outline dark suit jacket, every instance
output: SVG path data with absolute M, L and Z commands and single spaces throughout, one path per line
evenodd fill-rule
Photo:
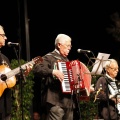
M 1 97 L 0 98 L 0 119 L 2 114 L 3 117 L 6 113 L 6 115 L 11 113 L 11 105 L 12 105 L 11 101 L 12 103 L 11 98 L 11 89 L 7 88 L 6 88 L 3 93 Z M 5 66 L 10 68 L 10 62 L 8 58 L 4 55 L 1 53 L 0 54 L 0 65 L 2 65 L 4 63 Z
M 108 88 L 108 85 L 111 81 L 112 83 L 112 80 L 106 76 L 101 76 L 97 81 L 95 89 L 95 91 L 98 91 L 101 85 L 102 85 L 102 91 L 98 93 L 98 97 L 97 95 L 98 101 L 98 110 L 100 117 L 101 115 L 103 119 L 104 117 L 109 116 L 109 113 L 107 113 L 104 111 L 107 107 L 108 111 L 113 115 L 111 115 L 111 119 L 114 118 L 118 117 L 117 116 L 117 110 L 115 106 L 115 102 L 113 100 L 109 99 L 110 92 Z
M 44 83 L 44 88 L 45 88 L 42 95 L 43 101 L 46 102 L 51 103 L 53 105 L 58 105 L 64 108 L 72 108 L 74 106 L 73 101 L 71 98 L 71 94 L 67 94 L 62 92 L 61 82 L 52 75 L 52 72 L 54 68 L 54 64 L 58 61 L 56 60 L 68 61 L 68 59 L 66 58 L 64 58 L 59 54 L 55 51 L 49 53 L 44 56 L 43 57 L 43 62 L 39 64 L 36 65 L 33 69 L 34 74 L 37 76 L 43 77 L 39 80 L 43 80 L 45 84 Z

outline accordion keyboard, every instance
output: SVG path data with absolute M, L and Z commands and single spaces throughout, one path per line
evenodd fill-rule
M 69 69 L 68 71 L 67 66 L 67 62 L 58 62 L 58 66 L 60 71 L 64 73 L 64 79 L 62 83 L 62 88 L 63 92 L 67 93 L 71 93 L 72 89 L 71 91 L 70 81 L 68 80 L 72 79 L 72 70 Z M 69 71 L 69 76 L 68 74 Z

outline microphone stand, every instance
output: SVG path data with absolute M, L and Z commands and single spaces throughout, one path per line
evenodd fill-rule
M 86 51 L 84 54 L 88 59 L 89 60 L 87 66 L 88 66 L 90 62 L 93 64 L 93 62 L 90 58 L 86 53 Z M 93 56 L 95 59 L 95 56 L 93 52 L 91 50 L 90 54 L 91 52 Z
M 79 115 L 78 113 L 79 117 L 79 120 L 83 119 L 81 117 L 80 102 L 79 104 L 80 94 L 80 89 L 82 88 L 78 88 L 76 92 L 76 96 L 78 108 Z M 78 81 L 78 85 L 79 85 L 81 84 L 79 83 L 84 81 L 83 80 L 81 70 L 81 63 L 80 66 L 80 71 L 78 75 L 77 73 L 78 78 L 77 76 Z M 79 87 L 80 87 L 80 86 L 79 86 Z
M 25 84 L 26 82 L 26 78 L 23 72 L 23 69 L 22 69 L 20 61 L 21 57 L 20 56 L 21 52 L 21 48 L 20 44 L 18 45 L 19 49 L 19 56 L 17 55 L 17 51 L 15 47 L 13 47 L 15 52 L 16 56 L 17 57 L 20 70 L 20 77 L 21 75 L 24 81 Z M 21 106 L 22 116 L 22 120 L 24 120 L 23 107 L 23 88 L 22 90 L 23 86 L 23 83 L 21 79 L 20 82 L 20 86 L 21 100 Z
M 81 116 L 80 105 L 79 101 L 80 95 L 80 89 L 79 87 L 76 91 L 76 100 L 78 108 L 78 114 L 79 120 L 81 120 Z M 81 74 L 77 75 L 78 77 L 78 86 L 80 81 L 81 81 L 80 76 L 80 75 Z

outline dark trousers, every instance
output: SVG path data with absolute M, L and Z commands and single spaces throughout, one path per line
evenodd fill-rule
M 101 113 L 104 119 L 105 120 L 119 120 L 118 117 L 117 112 L 114 107 L 110 106 L 109 109 L 106 107 L 104 107 Z M 109 113 L 110 113 L 110 114 L 109 115 Z
M 47 115 L 47 119 L 45 120 L 73 120 L 73 109 L 64 109 L 59 106 L 54 106 L 50 107 L 50 108 Z

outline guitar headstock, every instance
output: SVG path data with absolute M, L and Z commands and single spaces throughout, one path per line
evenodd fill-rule
M 35 65 L 37 63 L 41 63 L 43 60 L 41 56 L 38 56 L 32 59 L 33 62 L 34 60 Z

